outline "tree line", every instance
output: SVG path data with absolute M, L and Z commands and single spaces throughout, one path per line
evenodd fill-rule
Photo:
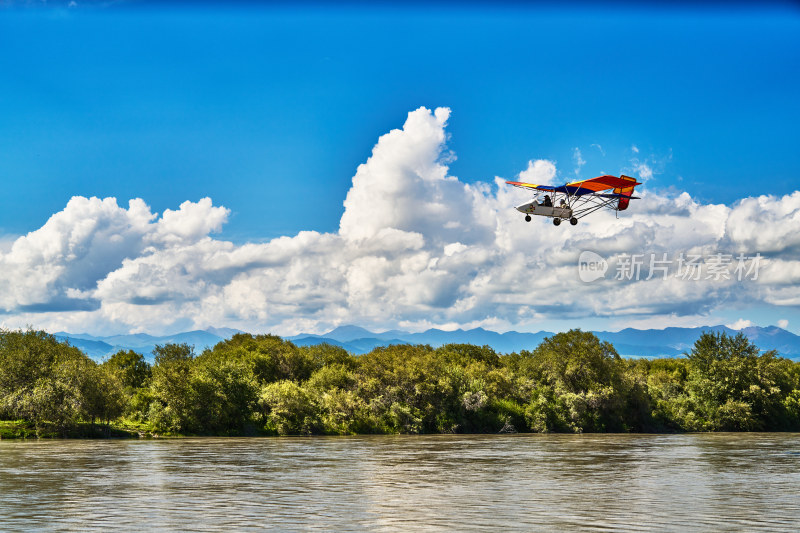
M 359 357 L 329 344 L 301 348 L 274 335 L 238 334 L 197 355 L 188 344 L 157 345 L 152 365 L 136 351 L 120 351 L 100 364 L 44 331 L 0 331 L 0 420 L 14 420 L 64 432 L 80 424 L 122 425 L 157 434 L 236 435 L 286 435 L 396 433 L 577 432 L 778 431 L 800 430 L 800 365 L 771 351 L 762 353 L 743 335 L 704 333 L 684 358 L 622 359 L 611 344 L 579 329 L 551 336 L 531 351 L 501 355 L 485 345 L 451 344 L 436 348 L 425 345 L 398 345 L 377 348 Z

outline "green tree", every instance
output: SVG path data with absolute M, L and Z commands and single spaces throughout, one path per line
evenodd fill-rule
M 153 399 L 151 391 L 147 386 L 151 376 L 151 367 L 140 353 L 129 350 L 125 351 L 120 350 L 101 365 L 104 370 L 113 376 L 122 388 L 123 414 L 135 420 L 142 421 L 146 418 L 148 410 Z
M 151 372 L 151 368 L 144 358 L 142 354 L 129 350 L 120 350 L 102 364 L 117 375 L 123 387 L 133 389 L 137 389 L 143 387 L 149 378 Z
M 399 345 L 376 349 L 360 358 L 359 362 L 357 391 L 369 406 L 375 430 L 381 432 L 423 433 L 430 432 L 473 432 L 498 431 L 509 425 L 511 413 L 516 412 L 512 402 L 500 402 L 499 392 L 509 385 L 507 375 L 500 367 L 500 359 L 491 348 L 451 343 L 434 350 L 427 346 Z
M 253 417 L 258 399 L 258 383 L 249 365 L 242 359 L 228 359 L 215 352 L 207 351 L 195 359 L 191 373 L 191 384 L 194 400 L 192 421 L 196 424 L 196 432 L 219 434 L 226 433 L 245 434 L 253 432 Z
M 313 373 L 306 385 L 309 390 L 314 391 L 320 394 L 334 389 L 349 390 L 354 390 L 358 382 L 358 376 L 348 365 L 335 363 L 327 366 L 324 366 Z
M 294 381 L 284 380 L 265 385 L 261 391 L 259 399 L 259 405 L 263 411 L 266 421 L 264 430 L 281 435 L 306 435 L 318 432 L 319 424 L 316 407 L 313 403 L 311 395 Z
M 292 343 L 273 335 L 236 334 L 230 339 L 219 343 L 213 348 L 213 352 L 230 359 L 239 359 L 247 364 L 260 385 L 280 380 L 289 380 L 302 381 L 309 378 L 318 363 L 314 362 L 314 355 L 305 350 L 300 350 Z
M 699 420 L 698 429 L 738 431 L 791 428 L 797 423 L 786 408 L 785 399 L 796 386 L 791 369 L 795 365 L 778 357 L 774 350 L 761 354 L 758 348 L 741 331 L 734 336 L 723 333 L 704 332 L 696 342 L 687 357 L 690 371 L 687 383 L 687 390 L 693 404 L 688 416 L 693 420 Z
M 193 348 L 186 344 L 166 344 L 156 346 L 153 352 L 155 356 L 155 363 L 152 369 L 151 389 L 154 399 L 150 406 L 148 413 L 148 418 L 158 429 L 168 431 L 185 431 L 194 428 L 192 413 L 195 402 L 190 380 L 191 367 L 194 356 Z
M 26 395 L 31 394 L 37 383 L 51 375 L 55 363 L 60 353 L 64 351 L 65 345 L 58 342 L 55 337 L 42 331 L 18 331 L 0 330 L 0 414 L 5 417 L 20 416 L 22 413 L 20 404 Z
M 65 349 L 56 359 L 50 369 L 49 374 L 40 377 L 30 386 L 18 390 L 15 396 L 18 415 L 35 422 L 37 427 L 50 423 L 62 432 L 80 420 L 86 411 L 84 391 L 94 363 L 77 350 Z
M 118 374 L 104 365 L 85 365 L 81 389 L 83 400 L 84 414 L 93 425 L 97 418 L 107 424 L 123 414 L 126 404 L 126 397 L 123 386 Z
M 45 424 L 51 424 L 62 431 L 81 420 L 92 420 L 99 415 L 106 420 L 117 416 L 120 404 L 113 380 L 106 380 L 96 364 L 76 348 L 58 341 L 55 337 L 44 332 L 29 330 L 25 332 L 0 331 L 0 410 L 4 415 L 22 418 L 33 422 L 39 427 Z
M 668 430 L 673 431 L 685 429 L 696 429 L 696 419 L 689 420 L 685 416 L 691 411 L 692 403 L 685 389 L 689 371 L 687 360 L 682 358 L 668 358 L 670 359 L 640 360 L 632 363 L 631 368 L 634 373 L 640 373 L 644 381 L 644 386 L 650 405 L 649 415 L 653 422 L 655 430 Z
M 623 365 L 620 357 L 610 343 L 600 341 L 593 333 L 571 330 L 545 339 L 532 353 L 522 351 L 520 360 L 515 363 L 524 374 L 546 390 L 532 395 L 529 411 L 530 426 L 549 431 L 629 431 L 633 422 L 626 417 L 625 407 L 629 399 L 629 385 L 623 378 Z
M 297 350 L 303 355 L 303 359 L 308 360 L 310 365 L 314 371 L 333 365 L 340 365 L 351 370 L 356 368 L 358 364 L 357 358 L 348 353 L 344 348 L 326 343 L 304 347 L 301 347 Z

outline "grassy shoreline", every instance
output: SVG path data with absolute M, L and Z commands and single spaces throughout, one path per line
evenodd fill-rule
M 61 439 L 65 440 L 80 439 L 94 439 L 98 440 L 115 439 L 174 439 L 204 437 L 263 437 L 276 435 L 250 427 L 247 431 L 230 432 L 217 434 L 207 433 L 203 434 L 160 431 L 148 424 L 125 419 L 121 419 L 107 423 L 97 423 L 81 422 L 63 428 L 59 428 L 52 424 L 43 423 L 37 427 L 34 422 L 23 420 L 0 420 L 0 440 L 51 439 Z
M 102 424 L 81 423 L 67 427 L 59 428 L 50 424 L 41 424 L 37 427 L 34 423 L 23 420 L 0 420 L 0 440 L 19 439 L 106 439 L 133 438 L 146 438 L 156 436 L 148 432 L 143 433 L 120 424 L 113 423 L 108 425 Z
M 141 439 L 146 440 L 169 439 L 230 437 L 234 438 L 249 437 L 259 438 L 268 437 L 304 437 L 308 438 L 338 436 L 353 436 L 376 435 L 375 433 L 360 433 L 344 435 L 313 434 L 279 435 L 263 431 L 238 432 L 219 434 L 200 434 L 157 431 L 148 425 L 127 420 L 120 420 L 105 424 L 80 423 L 66 428 L 57 428 L 52 425 L 41 425 L 37 428 L 34 423 L 23 420 L 0 420 L 0 440 L 37 440 L 41 439 L 56 440 L 104 440 Z M 588 432 L 593 435 L 606 434 L 651 435 L 731 433 L 731 431 L 682 431 L 678 430 L 658 431 L 645 431 L 613 432 Z M 405 435 L 414 436 L 447 435 L 451 433 L 422 433 L 418 434 L 398 433 L 387 433 L 383 435 Z M 795 431 L 734 431 L 734 433 L 791 433 Z M 496 432 L 476 432 L 472 433 L 462 433 L 459 435 L 503 435 L 508 433 Z M 512 432 L 516 434 L 543 434 L 536 432 Z M 573 433 L 549 432 L 546 434 L 575 434 Z

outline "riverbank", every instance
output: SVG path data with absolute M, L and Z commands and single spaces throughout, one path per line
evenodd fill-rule
M 230 439 L 259 437 L 304 438 L 349 437 L 358 438 L 384 436 L 388 437 L 397 436 L 433 437 L 438 436 L 447 436 L 468 438 L 486 436 L 515 434 L 524 435 L 567 435 L 576 433 L 552 432 L 511 432 L 439 433 L 407 434 L 409 433 L 359 434 L 336 435 L 332 434 L 294 434 L 278 435 L 264 431 L 233 432 L 226 434 L 200 434 L 169 432 L 160 432 L 146 424 L 122 420 L 104 424 L 81 423 L 65 428 L 57 428 L 52 425 L 44 425 L 37 428 L 33 423 L 22 420 L 0 420 L 0 440 L 19 440 L 34 439 L 57 440 L 96 440 L 143 439 L 148 440 L 197 439 Z M 597 436 L 606 435 L 613 436 L 632 435 L 718 435 L 727 433 L 777 435 L 797 432 L 795 431 L 742 431 L 736 432 L 711 430 L 697 432 L 676 430 L 628 432 L 594 432 L 585 434 Z
M 21 420 L 0 420 L 0 440 L 17 439 L 127 439 L 150 438 L 173 438 L 185 436 L 173 433 L 167 434 L 160 434 L 140 425 L 120 421 L 104 424 L 79 423 L 61 428 L 51 424 L 42 424 L 38 426 L 32 422 Z

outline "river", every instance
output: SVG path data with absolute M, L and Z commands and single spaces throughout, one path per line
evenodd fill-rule
M 109 530 L 242 531 L 282 530 L 395 531 L 511 530 L 516 531 L 732 531 L 800 531 L 800 434 L 684 434 L 680 435 L 507 435 L 316 437 L 312 438 L 210 438 L 159 440 L 78 441 L 0 441 L 0 531 L 60 530 L 64 531 Z

